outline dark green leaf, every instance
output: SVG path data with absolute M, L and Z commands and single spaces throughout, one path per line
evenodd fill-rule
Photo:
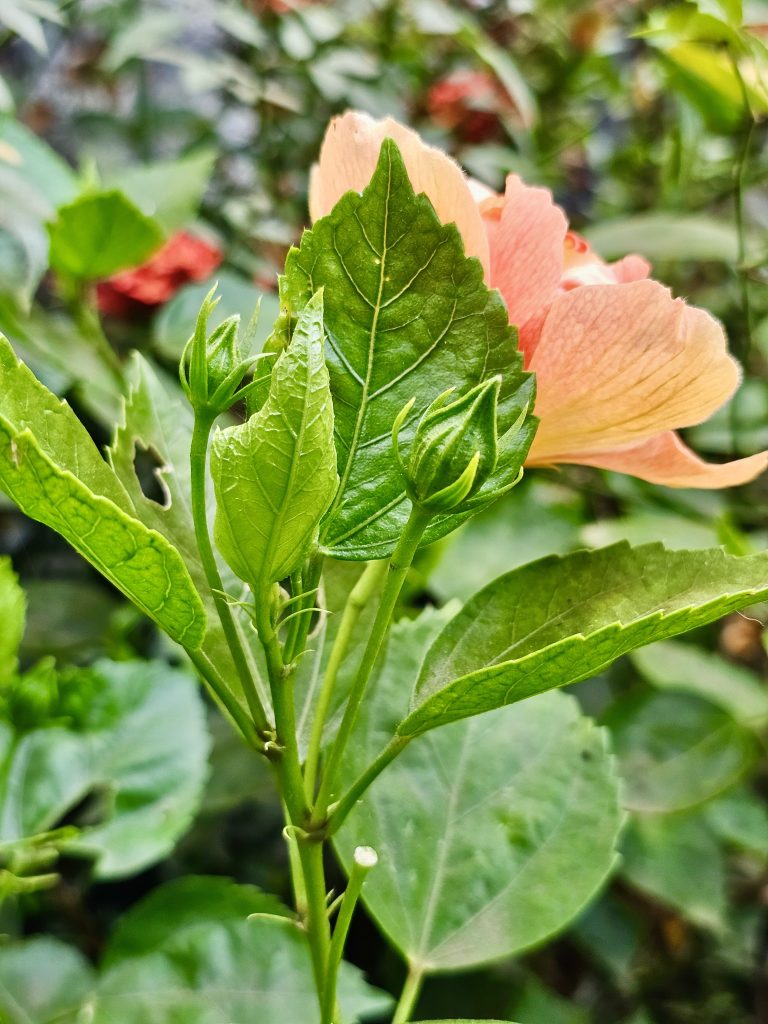
M 414 195 L 396 144 L 385 140 L 374 177 L 362 195 L 347 193 L 328 216 L 317 222 L 288 257 L 282 295 L 295 316 L 316 289 L 325 286 L 325 321 L 329 345 L 327 357 L 334 403 L 340 482 L 339 491 L 320 536 L 325 549 L 339 558 L 377 559 L 392 553 L 410 509 L 393 454 L 390 435 L 394 418 L 412 397 L 417 397 L 402 437 L 406 443 L 410 429 L 437 396 L 453 386 L 460 393 L 498 372 L 504 375 L 499 433 L 505 433 L 533 403 L 533 379 L 522 372 L 522 362 L 501 296 L 485 287 L 480 262 L 466 258 L 455 225 L 441 225 L 427 197 Z M 536 429 L 530 417 L 504 449 L 503 474 L 509 485 L 515 480 Z M 453 530 L 461 518 L 447 515 L 435 521 L 427 537 L 428 541 Z
M 320 519 L 331 502 L 337 482 L 335 453 L 333 443 L 333 410 L 323 354 L 323 316 L 322 295 L 318 294 L 302 311 L 289 347 L 278 359 L 273 368 L 269 395 L 263 407 L 243 424 L 215 433 L 211 450 L 211 472 L 216 490 L 217 504 L 215 530 L 217 546 L 233 570 L 257 592 L 265 586 L 285 578 L 298 567 L 317 530 Z
M 423 732 L 436 726 L 508 704 L 595 675 L 621 655 L 646 644 L 690 630 L 757 601 L 768 589 L 768 555 L 733 557 L 720 550 L 668 552 L 660 544 L 633 548 L 624 543 L 596 551 L 585 551 L 535 562 L 497 579 L 468 602 L 464 609 L 448 624 L 429 651 L 414 692 L 412 710 L 398 730 L 405 735 Z
M 112 190 L 85 194 L 59 209 L 57 217 L 50 227 L 50 262 L 54 269 L 79 280 L 92 281 L 106 278 L 121 270 L 142 264 L 163 242 L 163 232 L 158 222 L 146 216 L 120 191 Z
M 357 845 L 371 845 L 380 856 L 366 883 L 362 898 L 381 929 L 415 967 L 433 972 L 481 964 L 528 948 L 565 926 L 593 895 L 615 864 L 615 845 L 621 822 L 617 782 L 602 732 L 580 714 L 574 700 L 562 694 L 550 694 L 518 708 L 505 709 L 484 718 L 457 723 L 416 740 L 373 784 L 340 832 L 336 843 L 347 868 Z M 362 709 L 360 726 L 349 744 L 345 774 L 354 775 L 370 762 L 394 731 L 425 648 L 446 617 L 444 613 L 427 612 L 414 622 L 402 621 L 394 629 L 386 660 L 373 692 Z

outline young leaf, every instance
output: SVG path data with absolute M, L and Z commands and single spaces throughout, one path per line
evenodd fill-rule
M 500 577 L 470 600 L 461 612 L 448 624 L 429 651 L 414 692 L 411 712 L 398 730 L 407 736 L 593 676 L 621 655 L 643 645 L 681 633 L 714 620 L 734 610 L 753 604 L 768 592 L 768 554 L 732 557 L 719 549 L 704 551 L 667 551 L 658 543 L 635 548 L 622 543 L 597 551 L 582 551 L 560 558 L 545 558 Z
M 274 366 L 269 394 L 265 405 L 244 424 L 216 433 L 212 444 L 211 471 L 216 490 L 217 504 L 215 532 L 217 546 L 235 573 L 255 590 L 287 577 L 300 563 L 335 492 L 337 479 L 333 434 L 333 412 L 323 352 L 323 314 L 322 293 L 316 294 L 305 307 L 297 323 L 289 348 L 281 355 Z
M 505 957 L 539 942 L 568 923 L 594 893 L 615 864 L 615 845 L 623 816 L 619 806 L 618 784 L 605 743 L 605 733 L 581 715 L 573 699 L 555 692 L 517 708 L 504 709 L 486 718 L 460 722 L 416 740 L 374 783 L 339 832 L 335 843 L 348 869 L 356 846 L 368 842 L 379 853 L 379 865 L 367 880 L 362 898 L 381 929 L 414 967 L 431 972 L 458 969 Z M 408 698 L 409 687 L 425 649 L 446 615 L 430 611 L 395 626 L 386 659 L 371 698 L 362 707 L 360 724 L 349 745 L 344 775 L 355 775 L 365 768 L 389 738 Z
M 434 399 L 451 387 L 459 395 L 488 377 L 503 373 L 499 430 L 501 436 L 533 405 L 533 379 L 522 372 L 522 362 L 501 296 L 485 287 L 480 262 L 465 257 L 457 227 L 440 223 L 428 198 L 413 193 L 400 153 L 392 140 L 385 140 L 373 178 L 363 194 L 345 194 L 329 216 L 318 221 L 288 257 L 281 295 L 295 316 L 316 289 L 325 286 L 325 322 L 329 345 L 327 357 L 334 403 L 340 486 L 320 536 L 323 547 L 338 558 L 377 559 L 391 554 L 411 509 L 392 450 L 391 431 L 394 419 L 412 397 L 416 396 L 403 439 Z M 536 424 L 528 417 L 506 442 L 498 465 L 507 486 L 515 481 L 532 439 Z M 435 539 L 453 530 L 462 517 L 447 515 L 434 522 L 426 540 Z
M 70 677 L 59 687 L 68 695 L 68 708 L 81 704 L 84 720 L 68 723 L 62 713 L 61 724 L 48 724 L 26 731 L 4 724 L 0 742 L 5 769 L 0 785 L 0 840 L 11 840 L 35 835 L 50 829 L 90 794 L 109 794 L 93 805 L 100 809 L 101 820 L 83 829 L 78 839 L 68 843 L 68 850 L 94 859 L 97 878 L 115 878 L 133 874 L 167 855 L 196 812 L 207 773 L 208 738 L 204 709 L 194 677 L 160 663 L 99 661 L 95 665 L 93 678 Z
M 205 613 L 181 556 L 165 538 L 136 519 L 131 499 L 66 403 L 59 401 L 16 359 L 6 339 L 0 338 L 0 486 L 26 514 L 57 531 L 132 601 L 180 643 L 193 650 L 200 646 L 205 629 Z
M 17 655 L 24 631 L 26 606 L 25 595 L 19 584 L 9 559 L 0 557 L 0 690 L 7 683 L 16 671 L 18 661 Z
M 163 243 L 163 233 L 157 221 L 146 216 L 119 190 L 85 193 L 59 210 L 57 217 L 49 227 L 51 267 L 79 280 L 92 281 L 108 277 L 121 270 L 141 264 Z

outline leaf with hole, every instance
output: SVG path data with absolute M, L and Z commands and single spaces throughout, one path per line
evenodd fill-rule
M 133 505 L 126 491 L 67 404 L 58 400 L 17 360 L 7 341 L 0 337 L 0 486 L 25 514 L 57 531 L 108 579 L 173 638 L 192 650 L 200 646 L 205 629 L 205 615 L 199 595 L 177 550 L 164 537 L 135 518 Z

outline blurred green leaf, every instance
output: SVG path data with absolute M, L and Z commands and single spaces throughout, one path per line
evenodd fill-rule
M 0 838 L 10 840 L 45 832 L 87 798 L 91 801 L 79 837 L 66 845 L 67 851 L 95 859 L 95 877 L 106 879 L 128 876 L 166 856 L 190 823 L 200 800 L 207 770 L 206 761 L 209 744 L 203 707 L 194 677 L 161 663 L 98 661 L 94 667 L 95 677 L 71 675 L 66 682 L 69 703 L 81 700 L 83 721 L 45 726 L 17 734 L 3 722 L 1 741 L 5 766 L 0 785 Z M 85 687 L 82 698 L 78 698 L 78 685 Z
M 682 693 L 665 692 L 630 695 L 611 709 L 605 721 L 611 728 L 614 749 L 619 762 L 619 772 L 624 782 L 623 797 L 625 806 L 636 811 L 666 813 L 688 809 L 712 799 L 737 782 L 755 761 L 757 751 L 753 736 L 728 714 L 708 701 Z
M 644 678 L 662 690 L 683 691 L 697 695 L 726 711 L 742 725 L 759 730 L 768 722 L 768 690 L 758 677 L 749 670 L 690 644 L 666 641 L 632 653 L 632 660 Z
M 4 26 L 21 38 L 41 54 L 47 54 L 48 49 L 43 26 L 44 20 L 60 24 L 63 20 L 59 5 L 53 0 L 0 0 L 0 26 Z
M 730 791 L 708 805 L 706 809 L 706 819 L 721 840 L 729 846 L 755 855 L 764 861 L 768 859 L 768 810 L 763 799 L 745 786 Z
M 631 885 L 676 910 L 693 923 L 701 927 L 717 931 L 723 929 L 726 906 L 726 879 L 724 858 L 716 837 L 701 817 L 694 814 L 681 815 L 636 816 L 624 835 L 622 873 Z
M 737 232 L 734 223 L 699 214 L 677 214 L 662 212 L 650 212 L 606 221 L 588 228 L 584 233 L 593 247 L 606 259 L 616 259 L 637 251 L 652 261 L 709 261 L 737 263 L 739 258 L 739 246 Z
M 510 1012 L 517 1018 L 529 1024 L 590 1024 L 590 1017 L 586 1010 L 563 999 L 547 988 L 532 975 L 526 978 L 522 988 L 509 1008 Z
M 753 604 L 768 591 L 766 572 L 768 558 L 763 553 L 738 559 L 719 550 L 681 552 L 667 551 L 659 544 L 634 549 L 623 543 L 597 551 L 579 552 L 560 558 L 544 559 L 502 576 L 476 595 L 445 628 L 428 653 L 415 688 L 411 712 L 397 731 L 409 736 L 595 675 L 625 652 L 711 622 L 733 610 Z
M 166 894 L 153 896 L 123 917 L 121 933 L 143 927 L 150 929 L 151 951 L 134 956 L 106 954 L 108 963 L 89 1008 L 93 1024 L 210 1024 L 252 1019 L 256 1007 L 259 1024 L 283 1024 L 318 1020 L 309 946 L 304 931 L 292 921 L 278 917 L 244 918 L 254 910 L 254 890 L 248 888 L 240 899 L 234 885 L 218 913 L 213 896 L 221 890 L 221 880 L 214 880 L 211 893 L 204 895 L 205 880 L 186 882 L 198 890 L 190 895 L 198 907 L 204 902 L 202 923 L 184 916 L 177 928 L 175 918 L 164 910 L 169 904 Z M 357 1021 L 362 1017 L 385 1012 L 391 1004 L 390 997 L 366 985 L 356 968 L 344 963 L 339 982 L 339 996 L 346 1020 Z
M 615 863 L 615 845 L 622 820 L 616 780 L 602 731 L 581 715 L 573 698 L 552 693 L 518 708 L 501 710 L 490 716 L 457 723 L 416 740 L 372 785 L 345 823 L 335 842 L 348 869 L 356 846 L 370 843 L 380 856 L 366 883 L 362 899 L 383 932 L 414 966 L 429 972 L 456 969 L 503 958 L 538 943 L 567 924 L 601 885 Z M 354 776 L 365 768 L 390 737 L 408 699 L 408 692 L 424 650 L 445 619 L 445 613 L 427 611 L 414 621 L 397 623 L 374 691 L 363 706 L 360 724 L 349 745 L 345 773 Z
M 212 173 L 217 156 L 216 151 L 212 149 L 198 151 L 174 160 L 156 161 L 150 164 L 134 166 L 113 170 L 105 176 L 105 186 L 119 190 L 124 195 L 147 217 L 154 218 L 168 235 L 190 225 L 195 218 Z
M 18 662 L 18 652 L 24 632 L 26 605 L 25 595 L 19 584 L 9 558 L 0 558 L 0 691 L 15 673 Z
M 120 271 L 141 264 L 163 243 L 163 233 L 158 222 L 146 216 L 119 190 L 85 193 L 70 203 L 59 208 L 56 219 L 49 225 L 51 266 L 56 270 L 81 281 L 95 281 L 106 278 Z
M 39 936 L 20 942 L 0 947 L 0 1017 L 5 1024 L 75 1024 L 81 1007 L 94 983 L 94 971 L 84 956 L 74 948 L 54 938 Z

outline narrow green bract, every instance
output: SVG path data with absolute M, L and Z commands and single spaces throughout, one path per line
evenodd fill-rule
M 337 480 L 335 452 L 333 444 L 333 410 L 323 352 L 323 309 L 322 294 L 313 296 L 299 318 L 289 347 L 275 363 L 269 395 L 263 407 L 244 424 L 217 433 L 212 443 L 211 466 L 217 497 L 215 532 L 217 545 L 233 571 L 256 591 L 289 575 L 300 563 L 334 494 Z

